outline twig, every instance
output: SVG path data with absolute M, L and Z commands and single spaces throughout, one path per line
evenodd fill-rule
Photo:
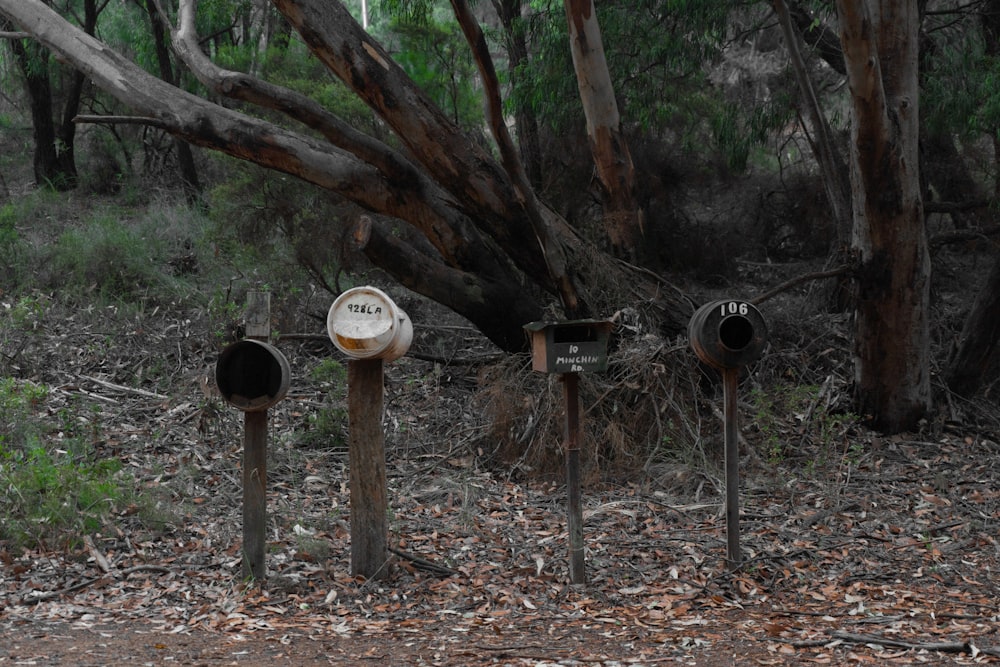
M 872 644 L 888 648 L 900 648 L 910 650 L 917 650 L 934 651 L 948 653 L 967 653 L 971 654 L 980 653 L 995 656 L 1000 656 L 1000 647 L 976 647 L 970 642 L 911 642 L 864 634 L 851 633 L 840 631 L 829 633 L 832 638 L 851 643 Z
M 410 553 L 398 549 L 393 547 L 388 547 L 390 552 L 400 557 L 413 563 L 415 567 L 435 573 L 448 576 L 462 574 L 458 571 L 432 562 Z
M 110 573 L 99 577 L 92 578 L 62 589 L 23 597 L 21 601 L 24 604 L 28 604 L 32 605 L 58 598 L 68 594 L 76 592 L 99 582 L 111 579 Z M 134 573 L 142 571 L 149 571 L 169 574 L 174 571 L 166 567 L 155 565 L 139 565 L 119 571 L 119 577 L 124 578 Z
M 115 384 L 86 375 L 81 375 L 80 377 L 90 381 L 109 389 L 130 393 L 149 398 L 160 400 L 169 400 L 169 397 L 167 396 L 144 390 Z
M 90 535 L 85 535 L 83 539 L 86 547 L 100 569 L 105 573 L 109 573 L 111 569 L 111 566 L 104 554 L 99 551 L 93 541 Z
M 851 271 L 853 267 L 846 265 L 845 265 L 826 271 L 804 274 L 793 278 L 782 283 L 761 295 L 751 299 L 751 303 L 758 305 L 772 298 L 778 294 L 799 284 L 813 280 L 817 280 L 842 275 Z

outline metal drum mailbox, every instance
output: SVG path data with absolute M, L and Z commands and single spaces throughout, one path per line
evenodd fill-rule
M 724 393 L 725 451 L 727 560 L 730 569 L 734 571 L 743 566 L 740 544 L 739 517 L 739 472 L 737 394 L 739 374 L 742 367 L 759 359 L 767 343 L 767 329 L 763 317 L 753 304 L 743 301 L 730 299 L 711 302 L 698 309 L 690 320 L 688 330 L 690 346 L 701 361 L 719 370 L 722 376 Z
M 233 406 L 245 412 L 264 411 L 284 398 L 290 383 L 290 371 L 288 361 L 278 349 L 267 343 L 252 339 L 245 339 L 229 345 L 222 352 L 216 365 L 216 383 L 223 398 Z
M 586 319 L 557 322 L 534 322 L 524 326 L 530 336 L 532 348 L 532 369 L 541 372 L 554 373 L 603 372 L 608 368 L 607 350 L 612 324 L 608 321 Z
M 716 368 L 722 369 L 742 367 L 759 359 L 767 343 L 767 328 L 763 316 L 753 304 L 737 300 L 719 300 L 704 305 L 696 311 L 689 323 L 688 333 L 691 348 L 702 361 Z
M 353 359 L 379 359 L 390 361 L 397 359 L 407 352 L 412 341 L 413 333 L 412 323 L 406 313 L 397 307 L 385 293 L 375 287 L 357 287 L 349 290 L 340 295 L 331 306 L 327 319 L 328 334 L 338 349 Z

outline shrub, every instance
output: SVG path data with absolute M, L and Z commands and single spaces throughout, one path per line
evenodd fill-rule
M 0 539 L 21 546 L 32 546 L 54 542 L 67 545 L 77 542 L 81 535 L 99 531 L 116 512 L 131 502 L 134 483 L 117 459 L 99 459 L 94 456 L 86 433 L 79 431 L 81 421 L 72 407 L 56 411 L 59 422 L 53 422 L 43 406 L 49 395 L 47 387 L 6 378 L 0 384 L 0 498 Z

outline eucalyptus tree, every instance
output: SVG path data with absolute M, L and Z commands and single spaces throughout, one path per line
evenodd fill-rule
M 394 132 L 390 143 L 359 132 L 308 97 L 249 75 L 220 67 L 202 51 L 194 0 L 182 0 L 173 19 L 173 47 L 213 96 L 234 98 L 289 117 L 307 130 L 290 129 L 187 92 L 151 76 L 107 45 L 84 35 L 38 0 L 0 0 L 0 12 L 74 65 L 145 121 L 189 142 L 289 173 L 341 195 L 369 212 L 357 221 L 355 238 L 373 260 L 410 287 L 462 313 L 505 350 L 524 347 L 522 325 L 541 316 L 551 294 L 558 296 L 568 317 L 596 314 L 635 300 L 647 302 L 669 330 L 679 331 L 691 309 L 683 298 L 653 277 L 615 262 L 576 233 L 561 216 L 543 202 L 517 170 L 516 158 L 492 122 L 500 159 L 460 127 L 400 68 L 383 46 L 363 29 L 342 3 L 317 0 L 274 0 L 273 4 L 317 60 L 378 114 L 383 124 Z M 483 87 L 487 107 L 499 106 L 497 81 L 486 80 Z M 422 241 L 397 231 L 401 223 L 421 234 Z M 482 67 L 483 77 L 491 77 L 489 67 Z M 460 11 L 465 1 L 453 0 Z M 480 63 L 490 65 L 481 51 Z
M 851 121 L 850 160 L 853 213 L 853 249 L 857 256 L 859 291 L 855 315 L 855 375 L 858 409 L 875 426 L 890 433 L 914 428 L 929 410 L 931 398 L 929 330 L 931 265 L 928 250 L 919 169 L 919 60 L 920 4 L 915 0 L 837 0 L 837 15 L 850 95 Z
M 34 137 L 34 154 L 33 161 L 34 175 L 37 185 L 63 190 L 74 188 L 78 181 L 76 158 L 76 127 L 74 120 L 81 107 L 86 78 L 77 70 L 53 59 L 49 50 L 35 40 L 25 39 L 14 34 L 6 41 L 20 72 L 29 106 Z M 95 33 L 99 16 L 110 0 L 84 0 L 76 3 L 63 2 L 62 11 L 73 16 L 82 31 L 91 35 Z

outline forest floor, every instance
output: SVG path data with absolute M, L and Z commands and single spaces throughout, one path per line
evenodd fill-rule
M 570 585 L 567 569 L 565 486 L 481 465 L 469 448 L 487 429 L 470 396 L 478 382 L 475 367 L 405 358 L 387 366 L 386 391 L 391 562 L 382 580 L 350 576 L 350 519 L 344 446 L 305 447 L 287 437 L 329 399 L 329 389 L 310 380 L 310 369 L 332 353 L 321 337 L 283 341 L 296 380 L 287 398 L 270 411 L 268 579 L 251 585 L 241 579 L 241 415 L 214 397 L 210 382 L 215 351 L 196 330 L 204 324 L 160 312 L 116 319 L 53 313 L 4 351 L 21 375 L 54 388 L 39 409 L 49 416 L 82 404 L 99 424 L 94 443 L 103 456 L 120 458 L 148 496 L 160 498 L 161 524 L 125 509 L 106 530 L 69 544 L 21 548 L 0 544 L 0 665 L 263 665 L 576 665 L 979 664 L 1000 662 L 1000 444 L 989 430 L 943 428 L 932 434 L 884 438 L 860 432 L 822 452 L 796 451 L 795 420 L 788 423 L 786 459 L 767 461 L 746 451 L 741 503 L 742 569 L 731 573 L 725 565 L 726 537 L 719 482 L 708 473 L 696 488 L 627 479 L 591 481 L 583 491 L 587 584 Z M 160 363 L 160 385 L 139 384 L 146 365 Z

